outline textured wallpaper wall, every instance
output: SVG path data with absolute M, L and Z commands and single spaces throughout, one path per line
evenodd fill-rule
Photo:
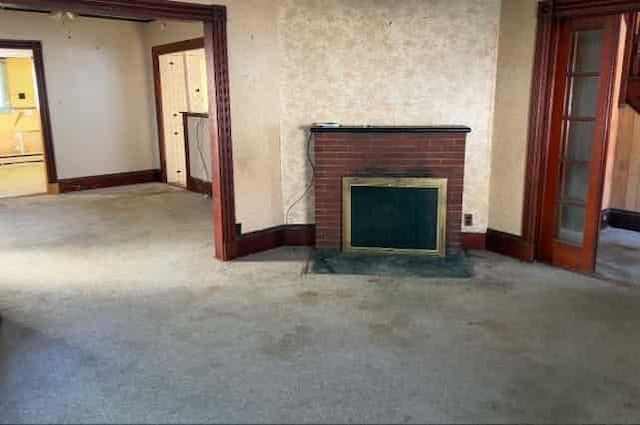
M 281 131 L 282 183 L 284 210 L 303 192 L 311 177 L 311 172 L 306 160 L 305 127 L 314 122 L 329 121 L 356 124 L 464 124 L 472 128 L 468 143 L 464 212 L 475 214 L 475 224 L 464 231 L 485 231 L 488 223 L 488 206 L 491 159 L 491 135 L 496 65 L 497 35 L 500 11 L 500 0 L 280 0 L 278 12 L 279 46 L 281 73 Z M 289 222 L 300 223 L 313 222 L 313 193 L 291 211 Z

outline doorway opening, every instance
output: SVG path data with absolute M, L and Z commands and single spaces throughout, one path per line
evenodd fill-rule
M 207 72 L 203 38 L 199 38 L 153 47 L 154 76 L 161 171 L 162 180 L 170 184 L 208 195 L 211 195 L 210 149 L 207 140 L 209 140 Z
M 0 40 L 0 198 L 43 194 L 48 192 L 49 184 L 57 180 L 48 114 L 41 47 L 39 42 Z
M 603 190 L 602 217 L 596 260 L 596 272 L 600 275 L 619 281 L 640 282 L 640 102 L 638 86 L 640 75 L 640 55 L 637 50 L 640 19 L 637 13 L 630 13 L 621 18 L 615 88 L 607 153 L 607 167 Z
M 640 62 L 638 13 L 637 9 L 596 13 L 595 8 L 588 13 L 580 9 L 549 15 L 553 9 L 541 8 L 539 17 L 538 50 L 542 53 L 536 65 L 536 83 L 541 89 L 533 101 L 531 142 L 529 148 L 530 161 L 527 180 L 532 183 L 525 204 L 531 209 L 525 209 L 523 251 L 530 250 L 525 256 L 577 271 L 600 274 L 616 280 L 640 282 L 640 205 Z

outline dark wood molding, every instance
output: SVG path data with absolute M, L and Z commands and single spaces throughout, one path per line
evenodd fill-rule
M 553 12 L 556 17 L 597 16 L 619 14 L 636 11 L 640 10 L 640 1 L 636 0 L 553 0 Z
M 638 232 L 640 232 L 640 212 L 631 211 L 611 208 L 603 211 L 603 221 L 608 226 L 615 228 L 623 229 Z
M 167 182 L 166 153 L 165 144 L 162 89 L 160 68 L 159 59 L 161 55 L 204 48 L 204 38 L 196 38 L 152 47 L 153 76 L 157 126 L 158 130 L 158 148 L 160 163 L 161 181 Z M 187 137 L 185 132 L 185 138 Z
M 632 70 L 632 62 L 634 58 L 634 50 L 636 39 L 636 33 L 638 13 L 625 13 L 624 18 L 626 24 L 625 45 L 624 55 L 622 67 L 622 75 L 619 98 L 619 107 L 625 106 L 627 102 L 627 95 L 629 78 L 633 75 Z
M 41 41 L 13 40 L 0 40 L 0 48 L 27 50 L 31 50 L 33 54 L 33 60 L 35 71 L 39 102 L 39 110 L 41 121 L 41 128 L 43 139 L 47 180 L 48 184 L 55 184 L 58 180 L 52 131 L 49 108 L 42 47 Z
M 187 180 L 187 190 L 193 192 L 198 193 L 212 197 L 212 187 L 211 183 L 188 175 Z
M 236 248 L 236 234 L 235 197 L 231 127 L 231 117 L 226 20 L 205 23 L 205 45 L 209 94 L 209 116 L 217 119 L 209 119 L 209 125 L 211 138 L 213 211 L 215 252 L 216 258 L 225 261 L 230 260 L 238 256 Z
M 520 260 L 530 262 L 533 254 L 533 246 L 520 236 L 515 235 L 491 229 L 488 229 L 486 237 L 486 249 L 500 254 L 516 258 Z
M 225 6 L 210 5 L 164 0 L 42 0 L 11 0 L 10 7 L 47 11 L 54 10 L 68 10 L 79 14 L 90 15 L 94 17 L 110 17 L 129 18 L 145 20 L 158 19 L 190 20 L 201 21 L 226 21 L 226 10 Z
M 167 44 L 155 46 L 152 46 L 152 52 L 154 56 L 156 56 L 173 53 L 192 50 L 200 49 L 204 49 L 204 37 L 199 37 L 201 38 L 190 39 Z
M 160 174 L 159 170 L 145 170 L 143 171 L 129 172 L 101 175 L 82 177 L 78 178 L 62 179 L 58 180 L 59 188 L 59 192 L 62 193 L 112 187 L 148 183 L 160 181 Z
M 461 232 L 461 245 L 464 250 L 486 250 L 486 233 L 469 233 Z
M 543 186 L 542 181 L 546 158 L 546 150 L 550 129 L 549 120 L 551 105 L 551 86 L 553 81 L 554 69 L 553 53 L 558 49 L 555 40 L 558 28 L 553 19 L 551 2 L 546 1 L 539 4 L 534 66 L 532 83 L 526 169 L 524 202 L 523 209 L 522 239 L 527 245 L 535 246 L 539 237 L 539 232 Z M 535 253 L 533 249 L 526 260 L 533 261 Z M 486 243 L 489 247 L 489 239 Z
M 602 210 L 601 215 L 601 230 L 606 228 L 609 227 L 609 223 L 610 213 L 611 209 L 609 208 L 607 209 Z
M 237 239 L 236 252 L 238 257 L 244 256 L 285 246 L 315 246 L 315 225 L 309 225 L 283 225 L 260 231 L 248 233 L 241 236 Z
M 395 134 L 402 133 L 419 134 L 423 133 L 440 134 L 451 134 L 462 133 L 466 134 L 472 131 L 470 127 L 458 125 L 438 126 L 356 126 L 342 125 L 335 127 L 314 125 L 310 127 L 311 134 L 318 134 L 329 133 L 333 134 L 340 133 L 354 133 L 377 134 Z

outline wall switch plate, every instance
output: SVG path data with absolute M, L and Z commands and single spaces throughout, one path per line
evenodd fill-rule
M 464 214 L 464 225 L 467 227 L 473 226 L 473 214 Z

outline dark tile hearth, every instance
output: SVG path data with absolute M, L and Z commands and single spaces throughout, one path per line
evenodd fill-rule
M 307 274 L 363 275 L 378 276 L 437 278 L 469 278 L 473 276 L 472 265 L 464 253 L 450 254 L 445 258 L 426 256 L 398 255 L 363 255 L 345 254 L 335 250 L 316 250 L 313 254 L 307 268 Z

